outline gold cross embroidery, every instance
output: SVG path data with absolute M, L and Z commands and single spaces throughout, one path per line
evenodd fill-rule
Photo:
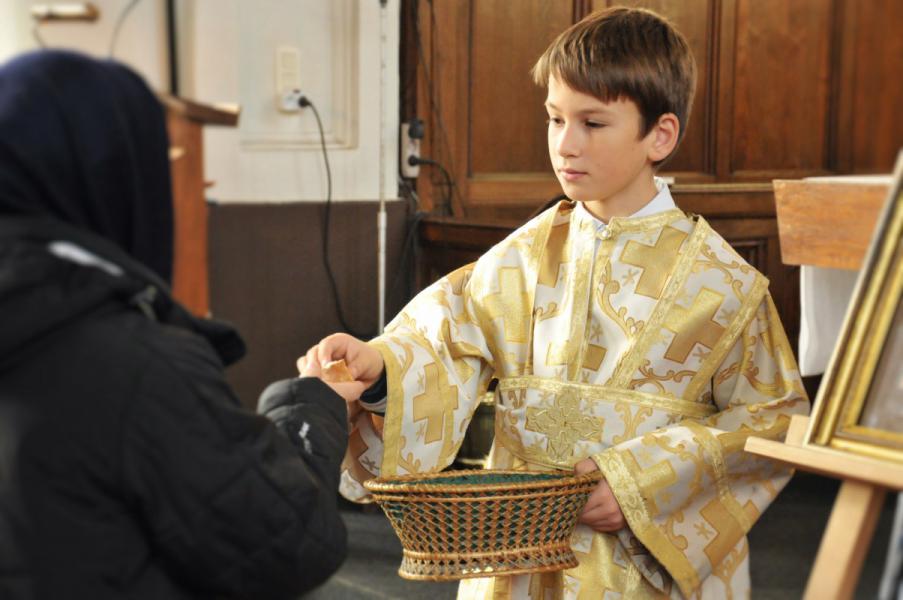
M 689 309 L 684 308 L 675 304 L 669 313 L 665 323 L 665 327 L 676 334 L 664 355 L 669 360 L 683 364 L 691 351 L 697 343 L 712 349 L 725 331 L 724 327 L 712 319 L 723 302 L 724 296 L 707 288 L 702 288 Z
M 717 496 L 700 510 L 701 517 L 715 530 L 715 536 L 703 549 L 713 567 L 719 565 L 722 561 L 735 546 L 745 533 L 735 518 Z M 758 516 L 755 508 L 749 501 L 744 510 L 753 521 Z
M 574 454 L 575 444 L 581 440 L 600 442 L 604 424 L 604 418 L 584 415 L 581 411 L 579 398 L 572 393 L 566 391 L 556 397 L 553 406 L 549 408 L 527 407 L 525 429 L 545 435 L 548 439 L 546 453 L 555 461 L 561 463 L 569 463 Z
M 595 534 L 592 538 L 592 545 L 588 552 L 584 553 L 575 550 L 574 553 L 578 560 L 579 566 L 565 571 L 566 575 L 579 581 L 579 590 L 576 596 L 577 600 L 585 600 L 602 598 L 607 591 L 623 593 L 627 586 L 627 569 L 616 563 L 614 559 L 613 544 L 606 536 Z
M 343 468 L 347 469 L 352 473 L 353 477 L 359 481 L 364 481 L 374 476 L 375 469 L 370 470 L 364 464 L 362 458 L 369 448 L 364 441 L 359 429 L 355 428 L 349 437 L 348 448 L 348 455 L 343 461 Z
M 631 452 L 627 451 L 622 454 L 642 493 L 643 497 L 647 500 L 652 517 L 658 515 L 660 511 L 655 500 L 657 495 L 661 495 L 669 487 L 678 482 L 677 476 L 670 462 L 665 459 L 645 469 L 640 466 Z
M 559 278 L 561 266 L 570 260 L 567 239 L 570 225 L 566 222 L 560 225 L 554 226 L 551 229 L 546 247 L 548 249 L 544 253 L 541 261 L 538 279 L 538 283 L 550 287 L 554 288 L 557 284 Z
M 658 299 L 661 295 L 672 269 L 678 258 L 678 250 L 688 235 L 682 231 L 669 226 L 663 228 L 658 240 L 655 245 L 651 246 L 632 240 L 627 243 L 621 255 L 621 262 L 641 268 L 643 272 L 635 289 L 636 293 L 642 295 Z
M 507 342 L 525 343 L 530 320 L 529 297 L 524 288 L 522 276 L 520 269 L 516 267 L 506 267 L 500 269 L 499 278 L 499 292 L 486 296 L 485 301 L 489 316 L 493 321 L 499 317 L 503 317 L 505 338 Z
M 568 345 L 564 343 L 551 342 L 548 347 L 545 361 L 545 365 L 549 367 L 564 365 L 568 363 Z M 605 347 L 594 344 L 588 344 L 586 350 L 582 367 L 597 372 L 607 352 Z
M 606 348 L 595 344 L 588 344 L 587 347 L 582 367 L 597 372 L 607 352 Z
M 530 578 L 528 593 L 530 600 L 545 600 L 547 591 L 552 593 L 553 595 L 558 588 L 561 575 L 560 572 L 546 572 L 544 573 L 535 573 L 529 574 Z
M 457 386 L 449 386 L 446 372 L 435 363 L 431 363 L 424 368 L 426 379 L 423 393 L 413 398 L 413 419 L 415 423 L 426 419 L 426 426 L 425 443 L 431 443 L 442 439 L 442 427 L 447 409 L 449 413 L 458 407 Z M 452 418 L 450 413 L 447 418 Z

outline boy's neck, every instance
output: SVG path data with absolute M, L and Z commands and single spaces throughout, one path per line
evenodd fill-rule
M 651 201 L 658 193 L 651 168 L 644 168 L 630 184 L 612 196 L 602 199 L 582 202 L 586 209 L 595 217 L 606 223 L 613 217 L 627 217 L 634 214 Z

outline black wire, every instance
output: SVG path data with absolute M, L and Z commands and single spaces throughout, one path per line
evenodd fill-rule
M 113 58 L 115 47 L 117 42 L 120 29 L 132 9 L 137 5 L 140 0 L 132 0 L 130 4 L 125 7 L 121 12 L 118 18 L 112 34 L 109 52 L 109 58 Z
M 452 179 L 449 173 L 443 165 L 432 159 L 419 157 L 415 159 L 416 164 L 435 166 L 440 170 L 445 180 L 446 188 L 446 194 L 445 203 L 442 208 L 449 216 L 452 212 L 451 207 L 452 191 L 455 187 Z
M 412 296 L 412 283 L 416 262 L 411 263 L 410 269 L 407 268 L 409 256 L 415 253 L 416 234 L 419 229 L 419 225 L 426 213 L 422 212 L 415 212 L 409 220 L 407 233 L 403 244 L 401 257 L 398 262 L 399 266 L 393 279 L 393 282 L 390 288 L 389 295 L 394 296 L 400 282 L 405 275 L 407 279 L 405 293 L 405 304 Z
M 46 49 L 47 46 L 43 38 L 40 33 L 41 21 L 36 21 L 32 29 L 32 35 L 34 39 L 37 43 L 41 49 Z
M 426 60 L 419 23 L 419 0 L 415 0 L 413 4 L 413 21 L 415 29 L 415 38 L 418 50 L 418 55 L 427 85 L 429 109 L 433 116 L 438 126 L 440 134 L 440 143 L 448 156 L 450 166 L 454 171 L 454 155 L 452 154 L 440 107 L 435 100 L 432 80 Z M 432 29 L 436 30 L 436 23 L 432 0 L 428 0 Z M 457 196 L 459 204 L 462 202 L 458 188 L 454 185 L 454 192 Z M 453 187 L 449 185 L 449 195 Z M 451 208 L 451 203 L 449 198 L 449 211 Z M 450 180 L 446 171 L 445 176 Z
M 419 210 L 419 200 L 416 190 L 402 177 L 398 177 L 398 183 L 403 188 L 402 193 L 408 203 L 408 217 L 406 221 L 407 230 L 402 247 L 402 253 L 398 263 L 398 269 L 392 283 L 390 295 L 393 297 L 404 277 L 405 286 L 403 299 L 405 304 L 413 297 L 416 284 L 416 271 L 418 254 L 417 235 L 422 219 L 431 213 Z
M 370 339 L 371 335 L 355 331 L 348 325 L 342 308 L 335 277 L 329 261 L 329 241 L 331 210 L 332 189 L 331 172 L 326 145 L 324 131 L 320 116 L 314 104 L 307 97 L 303 97 L 298 101 L 301 107 L 310 107 L 314 113 L 318 126 L 322 150 L 327 176 L 327 195 L 325 211 L 322 250 L 323 262 L 335 302 L 336 311 L 341 327 L 348 333 L 360 339 Z
M 178 50 L 176 27 L 176 14 L 175 0 L 166 0 L 167 43 L 169 68 L 170 92 L 173 96 L 179 96 L 180 92 L 179 79 Z

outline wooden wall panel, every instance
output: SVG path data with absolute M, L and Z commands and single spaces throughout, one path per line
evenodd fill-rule
M 714 26 L 715 0 L 687 0 L 680 2 L 665 0 L 628 0 L 624 1 L 598 0 L 592 5 L 595 10 L 615 5 L 640 7 L 652 10 L 666 17 L 686 38 L 696 61 L 698 76 L 693 108 L 687 128 L 687 132 L 678 151 L 665 167 L 667 174 L 674 174 L 684 179 L 700 179 L 699 175 L 715 173 L 711 152 L 711 112 L 714 107 L 712 79 L 712 54 L 716 39 L 716 30 Z
M 424 61 L 416 67 L 419 73 L 416 105 L 417 113 L 426 123 L 426 135 L 422 141 L 421 156 L 437 160 L 450 172 L 456 185 L 449 191 L 439 168 L 422 167 L 417 184 L 423 210 L 463 214 L 468 193 L 466 171 L 468 160 L 467 122 L 469 118 L 467 110 L 469 93 L 468 46 L 469 16 L 465 3 L 454 0 L 436 0 L 432 2 L 417 1 L 415 14 L 416 32 L 420 39 L 416 56 L 407 55 L 406 61 Z
M 847 2 L 847 12 L 855 22 L 858 34 L 853 41 L 855 72 L 852 85 L 852 137 L 850 144 L 852 151 L 852 169 L 858 172 L 891 172 L 897 153 L 903 146 L 903 119 L 900 115 L 900 108 L 903 104 L 903 26 L 903 3 L 898 0 L 871 0 L 867 2 Z
M 553 39 L 572 23 L 573 11 L 570 3 L 541 0 L 482 0 L 473 4 L 470 51 L 469 160 L 468 174 L 537 172 L 551 173 L 546 134 L 545 88 L 534 84 L 530 72 L 532 66 Z
M 737 0 L 736 9 L 733 80 L 725 83 L 733 90 L 733 107 L 730 123 L 718 124 L 729 126 L 732 132 L 730 147 L 731 173 L 734 177 L 773 178 L 778 173 L 810 173 L 827 169 L 831 43 L 831 4 L 823 0 Z
M 247 343 L 247 355 L 227 371 L 227 378 L 239 397 L 249 408 L 254 408 L 260 393 L 272 381 L 297 375 L 295 360 L 326 335 L 342 330 L 323 262 L 322 247 L 324 203 L 301 202 L 266 204 L 212 204 L 210 211 L 210 281 L 211 305 L 214 316 L 235 324 Z M 377 320 L 376 202 L 335 202 L 332 206 L 330 233 L 330 260 L 347 324 L 363 333 L 376 334 Z M 387 206 L 387 321 L 409 300 L 406 282 L 395 277 L 408 275 L 410 266 L 402 263 L 403 244 L 407 231 L 407 208 L 404 202 L 389 202 Z

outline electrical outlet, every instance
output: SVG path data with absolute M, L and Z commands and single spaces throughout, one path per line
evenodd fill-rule
M 278 111 L 292 113 L 300 110 L 297 100 L 300 96 L 301 83 L 300 70 L 300 49 L 293 46 L 282 46 L 276 49 L 275 74 L 276 102 Z
M 411 136 L 411 123 L 407 122 L 401 124 L 400 155 L 400 170 L 403 177 L 408 178 L 418 178 L 420 171 L 420 164 L 411 165 L 409 161 L 411 157 L 419 158 L 421 140 Z
M 277 107 L 281 112 L 292 113 L 297 112 L 301 109 L 300 100 L 303 96 L 301 90 L 297 89 L 287 89 L 277 99 Z

